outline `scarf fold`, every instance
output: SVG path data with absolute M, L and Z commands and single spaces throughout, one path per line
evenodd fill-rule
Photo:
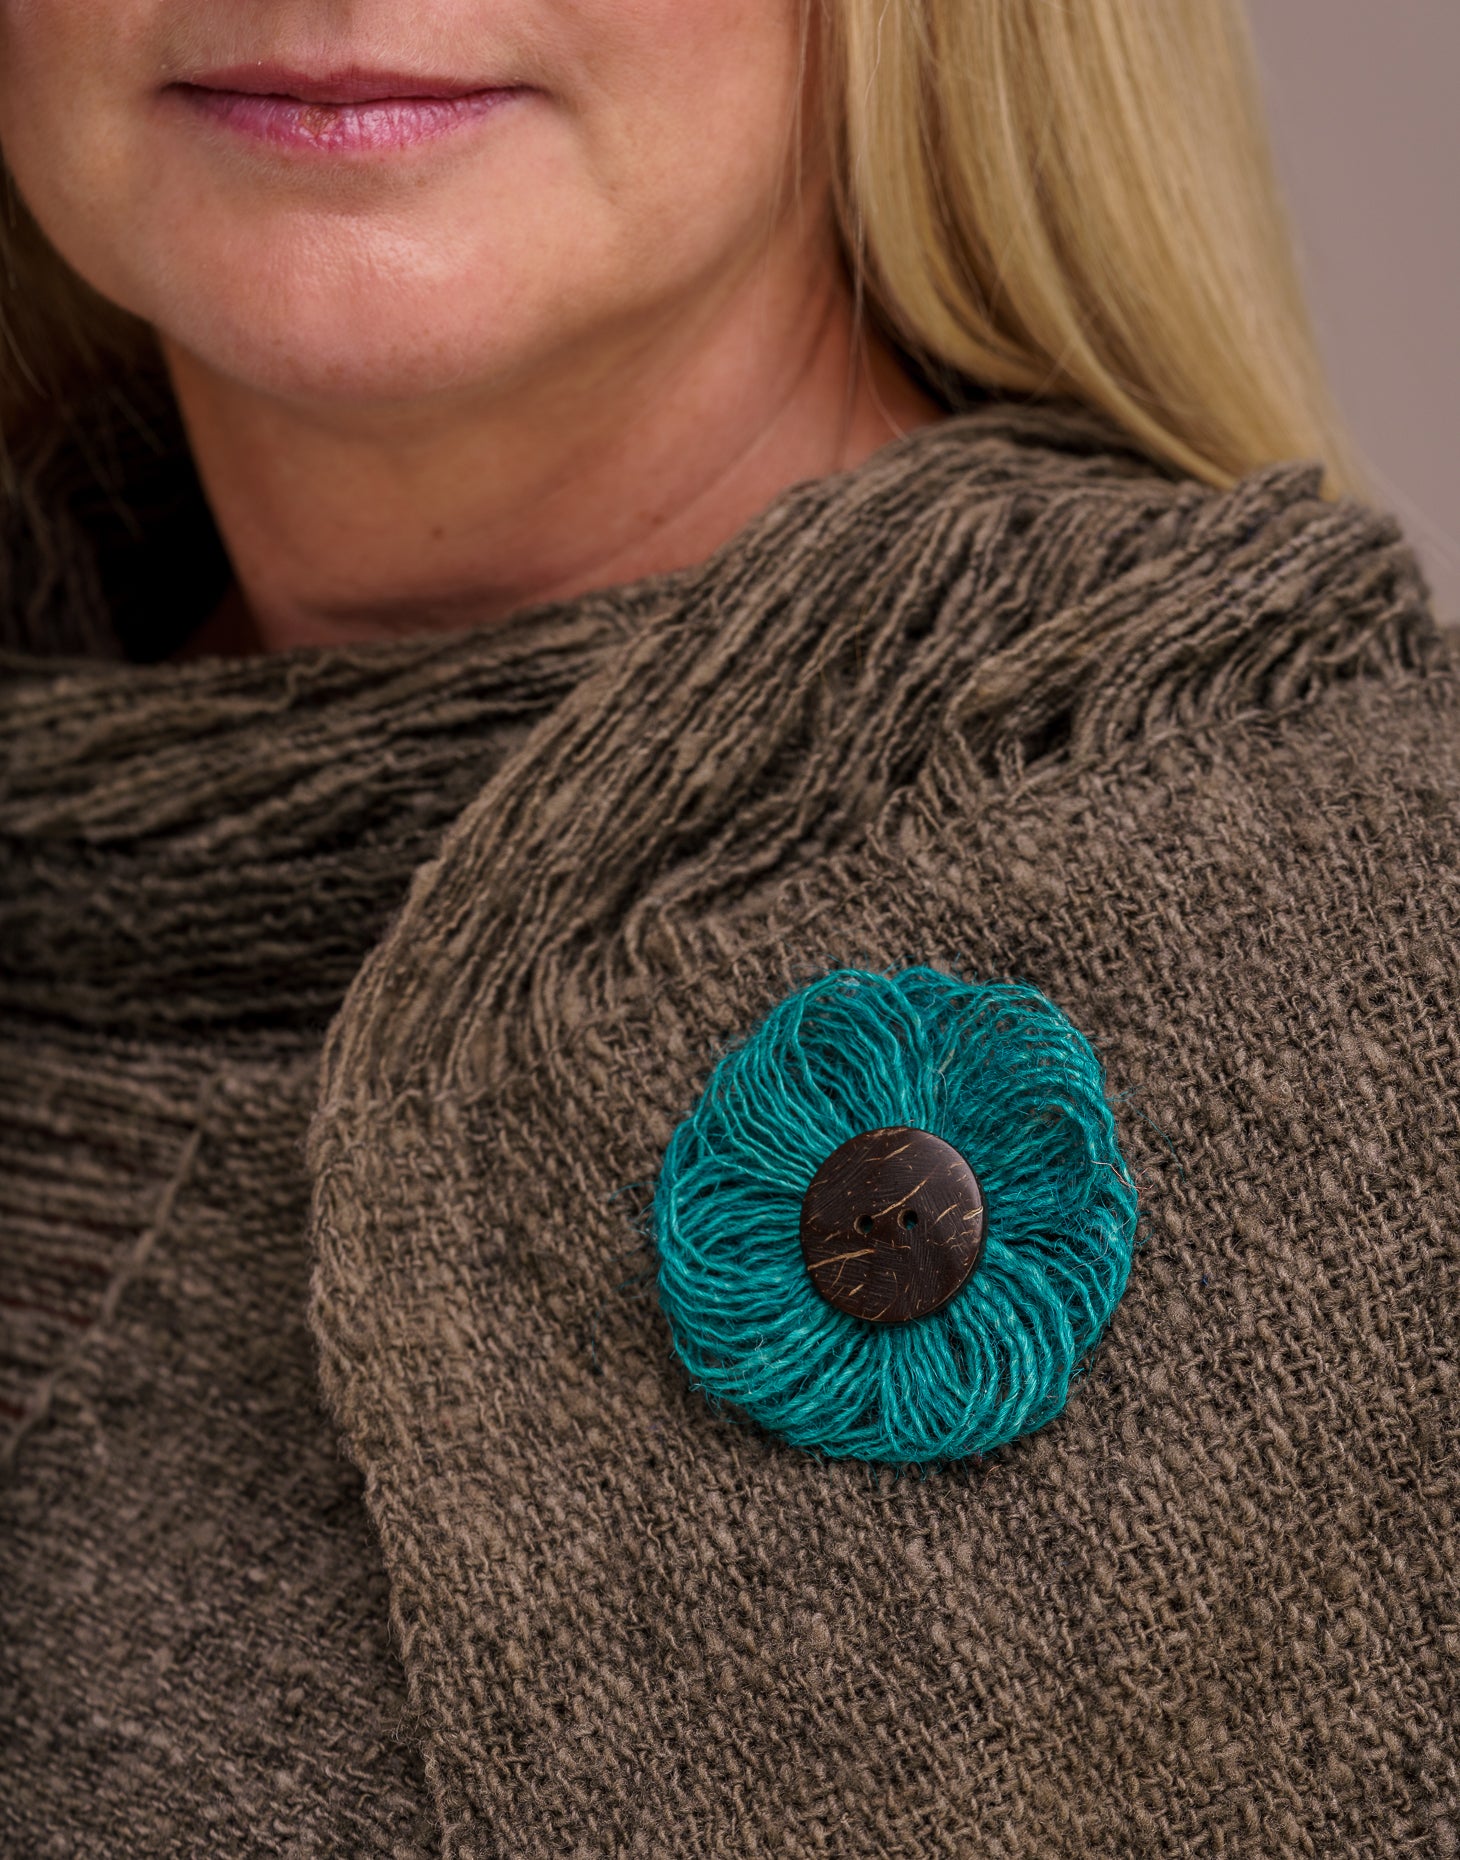
M 1425 663 L 1435 636 L 1422 574 L 1395 521 L 1349 501 L 1337 509 L 1318 497 L 1318 465 L 1267 466 L 1226 495 L 1168 481 L 1101 443 L 1099 421 L 1044 412 L 971 416 L 890 447 L 856 474 L 795 489 L 703 570 L 683 577 L 595 677 L 585 678 L 468 810 L 357 984 L 329 1048 L 327 1074 L 374 1092 L 379 1076 L 428 1075 L 469 1091 L 519 1022 L 507 1007 L 559 985 L 578 952 L 620 937 L 624 974 L 643 976 L 645 944 L 670 908 L 709 916 L 795 863 L 845 847 L 951 760 L 981 781 L 1064 783 L 1145 755 L 1154 741 L 1307 702 L 1335 679 L 1400 673 Z M 446 978 L 399 959 L 424 922 L 461 918 Z M 366 998 L 387 972 L 388 1007 L 372 1012 Z
M 1340 942 L 1313 956 L 1344 874 L 1343 779 L 1313 740 L 1383 740 L 1376 778 L 1405 793 L 1436 734 L 1383 715 L 1384 696 L 1423 689 L 1442 661 L 1412 558 L 1386 518 L 1320 501 L 1316 466 L 1269 467 L 1224 496 L 1167 481 L 1037 422 L 984 420 L 893 447 L 850 480 L 798 490 L 574 689 L 459 817 L 356 979 L 329 1035 L 308 1152 L 314 1184 L 310 1315 L 327 1399 L 366 1483 L 447 1857 L 625 1851 L 922 1853 L 939 1840 L 1022 1853 L 1117 1850 L 1137 1812 L 1165 1851 L 1195 1851 L 1214 1820 L 1203 1725 L 1215 1722 L 1264 1812 L 1302 1788 L 1277 1715 L 1292 1692 L 1324 1731 L 1342 1721 L 1340 1671 L 1304 1678 L 1308 1633 L 1291 1631 L 1258 1686 L 1233 1685 L 1270 1631 L 1261 1602 L 1303 1542 L 1342 1555 L 1325 1486 L 1353 1519 L 1382 1517 L 1396 1479 L 1343 1471 L 1344 1440 L 1319 1421 L 1331 1395 L 1294 1377 L 1313 1339 L 1363 1329 L 1313 1231 L 1314 1192 L 1361 1193 L 1338 1154 L 1274 1123 L 1216 1148 L 1218 1097 L 1235 1070 L 1286 1064 L 1325 1128 L 1341 1115 L 1327 1074 L 1292 1058 L 1365 934 L 1417 882 L 1410 844 L 1344 904 Z M 656 1304 L 646 1210 L 666 1143 L 723 1052 L 810 974 L 915 964 L 1031 981 L 1067 1008 L 1109 1063 L 1124 1141 L 1166 1228 L 1069 1412 L 985 1462 L 883 1489 L 867 1467 L 818 1464 L 709 1404 L 681 1372 Z M 1226 1442 L 1250 1426 L 1243 1309 L 1280 1351 L 1281 1421 L 1307 1443 L 1310 1484 L 1258 1523 L 1265 1475 L 1229 1458 Z M 1418 1366 L 1446 1323 L 1436 1255 L 1413 1282 L 1387 1280 L 1385 1332 L 1410 1327 L 1404 1360 Z M 1391 1675 L 1380 1685 L 1386 1722 L 1438 1729 L 1438 1700 Z M 1406 1206 L 1386 1190 L 1355 1247 L 1375 1272 Z M 1273 848 L 1261 895 L 1296 947 L 1245 919 L 1256 846 Z M 1291 1297 L 1263 1249 L 1326 1261 Z M 1147 1734 L 1140 1758 L 1112 1673 L 1122 1661 Z M 1361 1788 L 1341 1794 L 1333 1830 L 1377 1822 Z M 1236 1306 L 1187 1302 L 1219 1261 Z M 1428 1602 L 1420 1583 L 1397 1606 L 1416 1632 Z M 1131 1606 L 1156 1621 L 1141 1656 Z M 1301 816 L 1333 810 L 1317 842 Z M 1231 1596 L 1255 1597 L 1229 1633 Z

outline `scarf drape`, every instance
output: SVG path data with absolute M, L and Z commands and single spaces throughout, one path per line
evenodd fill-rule
M 12 1747 L 0 1827 L 165 1851 L 738 1854 L 1441 1851 L 1457 1756 L 1451 1678 L 1455 1275 L 1460 784 L 1456 665 L 1394 518 L 1319 495 L 1316 464 L 1269 465 L 1223 494 L 1164 473 L 1078 409 L 990 404 L 895 443 L 854 472 L 789 490 L 706 564 L 449 638 L 231 662 L 39 656 L 16 622 L 5 662 L 3 1109 L 7 1129 L 4 1402 L 12 1433 L 3 1540 Z M 808 976 L 838 964 L 916 964 L 1034 982 L 1098 1051 L 1144 1217 L 1130 1286 L 1093 1364 L 1052 1424 L 982 1459 L 922 1476 L 802 1454 L 709 1405 L 682 1374 L 656 1302 L 645 1212 L 665 1145 L 722 1051 Z M 35 590 L 18 540 L 10 585 Z

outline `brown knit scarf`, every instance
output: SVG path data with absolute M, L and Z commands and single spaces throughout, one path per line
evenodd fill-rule
M 1318 498 L 1316 465 L 1271 465 L 1222 494 L 1157 471 L 1092 414 L 994 403 L 892 445 L 854 473 L 790 490 L 707 564 L 446 640 L 183 666 L 6 656 L 1 1090 L 11 1331 L 0 1388 L 16 1426 L 4 1559 L 13 1782 L 0 1783 L 0 1830 L 30 1852 L 55 1833 L 98 1852 L 442 1852 L 445 1856 L 1444 1853 L 1456 1843 L 1454 1333 L 1460 1106 L 1453 958 L 1460 927 L 1460 685 L 1412 552 L 1389 515 Z M 840 961 L 1032 980 L 1093 1040 L 1142 1195 L 1142 1249 L 1096 1366 L 1055 1423 L 989 1457 L 922 1478 L 812 1459 L 707 1406 L 682 1373 L 657 1306 L 643 1217 L 664 1145 L 722 1051 L 800 980 Z

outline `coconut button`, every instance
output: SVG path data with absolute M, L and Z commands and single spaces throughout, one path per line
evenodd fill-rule
M 820 1165 L 801 1203 L 800 1244 L 811 1283 L 828 1303 L 853 1316 L 877 1323 L 902 1323 L 937 1311 L 959 1290 L 976 1267 L 984 1247 L 985 1200 L 972 1168 L 956 1148 L 925 1130 L 900 1126 L 870 1130 L 841 1145 Z

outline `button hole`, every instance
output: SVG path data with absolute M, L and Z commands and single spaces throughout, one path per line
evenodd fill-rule
M 919 1217 L 917 1211 L 910 1207 L 904 1209 L 899 1218 L 899 1224 L 904 1229 L 910 1229 L 918 1225 Z
M 855 1231 L 862 1236 L 871 1232 L 873 1225 L 873 1220 L 870 1215 L 864 1213 L 856 1218 L 854 1223 Z

